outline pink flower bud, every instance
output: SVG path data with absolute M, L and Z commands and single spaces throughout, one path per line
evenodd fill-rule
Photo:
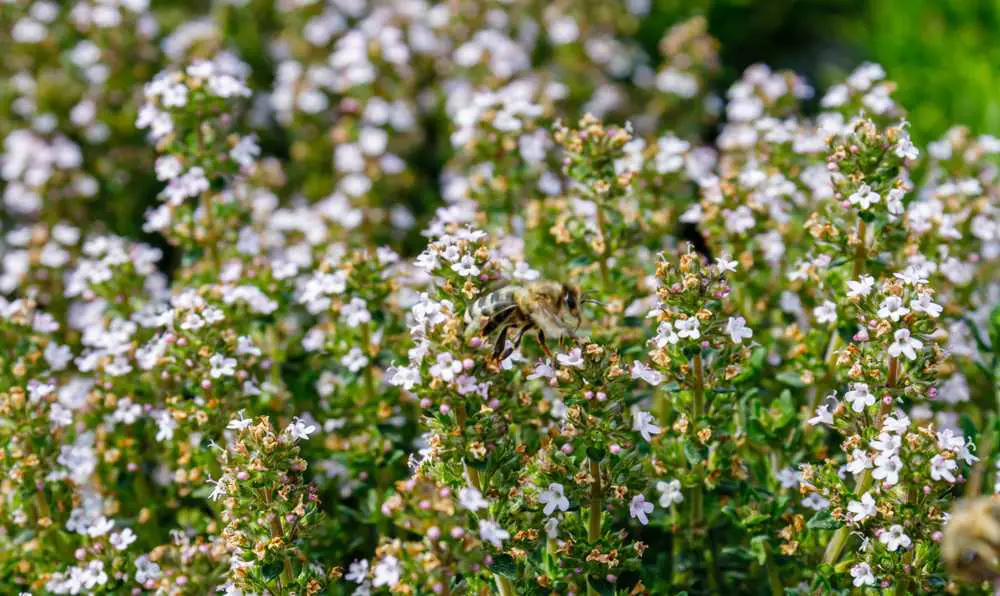
M 613 455 L 617 455 L 622 451 L 621 447 L 617 444 L 614 444 L 610 445 L 609 450 Z
M 75 550 L 74 555 L 77 560 L 82 560 L 86 557 L 86 553 L 85 549 L 81 548 L 79 548 Z
M 609 574 L 606 577 L 607 582 L 611 583 L 615 583 L 617 581 L 617 577 L 615 575 Z
M 441 532 L 439 528 L 435 526 L 428 529 L 427 534 L 428 538 L 435 541 L 439 539 L 441 535 Z
M 471 358 L 467 358 L 463 360 L 463 368 L 466 370 L 471 370 L 474 366 L 474 362 Z
M 201 382 L 201 386 L 203 390 L 208 390 L 212 388 L 212 383 L 210 380 L 206 379 Z
M 924 493 L 925 494 L 929 495 L 932 491 L 932 489 L 930 486 L 926 485 L 924 485 L 922 489 Z
M 184 347 L 188 345 L 188 341 L 185 337 L 181 337 L 176 342 L 179 347 Z
M 482 338 L 478 336 L 474 336 L 469 342 L 469 345 L 474 348 L 479 348 L 482 344 Z
M 450 412 L 450 408 L 448 404 L 443 404 L 439 407 L 439 411 L 443 414 L 446 415 Z
M 488 402 L 488 405 L 491 409 L 495 410 L 499 408 L 500 406 L 500 402 L 498 399 L 494 398 Z
M 891 406 L 893 402 L 893 398 L 888 395 L 882 398 L 882 403 L 887 406 Z
M 243 481 L 248 480 L 250 476 L 248 472 L 244 470 L 242 470 L 237 473 L 236 478 L 241 481 Z
M 425 499 L 426 500 L 421 500 L 418 504 L 418 508 L 422 510 L 429 510 L 431 507 L 431 503 L 430 501 Z
M 186 576 L 182 575 L 177 577 L 176 582 L 177 586 L 183 586 L 187 584 L 188 583 L 188 579 Z
M 572 445 L 568 443 L 565 443 L 561 448 L 562 453 L 568 455 L 572 453 L 573 449 Z
M 450 533 L 453 538 L 458 539 L 464 536 L 464 529 L 456 526 L 451 529 Z
M 935 531 L 931 536 L 932 540 L 936 542 L 940 542 L 944 534 L 940 531 Z
M 430 408 L 432 405 L 431 399 L 427 398 L 422 398 L 420 401 L 420 407 L 424 409 Z

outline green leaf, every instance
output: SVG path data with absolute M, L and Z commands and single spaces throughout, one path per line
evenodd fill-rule
M 829 511 L 825 510 L 817 512 L 807 523 L 807 529 L 829 530 L 838 529 L 841 525 L 841 523 L 833 518 Z
M 691 465 L 696 465 L 702 461 L 703 457 L 698 446 L 691 441 L 685 440 L 683 449 L 686 457 Z
M 507 554 L 501 553 L 493 557 L 493 562 L 489 567 L 491 571 L 498 574 L 511 579 L 517 579 L 518 575 L 518 570 L 517 565 L 513 557 Z
M 777 374 L 775 378 L 782 383 L 797 388 L 801 388 L 805 387 L 805 384 L 798 373 L 786 371 Z
M 261 566 L 261 572 L 266 581 L 272 581 L 280 575 L 283 569 L 283 564 L 279 561 L 275 561 Z

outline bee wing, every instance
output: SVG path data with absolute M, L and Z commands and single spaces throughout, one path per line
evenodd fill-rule
M 567 336 L 574 336 L 574 333 L 554 310 L 545 306 L 540 306 L 532 312 L 532 318 L 535 323 L 544 333 L 548 338 L 557 339 Z

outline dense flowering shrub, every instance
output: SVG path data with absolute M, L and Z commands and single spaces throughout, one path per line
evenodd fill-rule
M 680 16 L 651 57 L 630 37 L 650 3 L 375 0 L 227 0 L 198 15 L 183 3 L 156 9 L 143 0 L 57 2 L 36 0 L 1 4 L 4 83 L 0 83 L 4 233 L 0 245 L 0 582 L 6 593 L 237 594 L 399 593 L 544 594 L 931 592 L 960 590 L 946 572 L 939 543 L 953 500 L 1000 486 L 997 457 L 1000 224 L 999 139 L 958 128 L 918 149 L 882 68 L 866 63 L 818 98 L 802 77 L 756 65 L 719 93 L 717 46 L 702 18 Z M 559 287 L 558 304 L 521 299 L 541 287 Z M 516 326 L 493 319 L 499 303 Z

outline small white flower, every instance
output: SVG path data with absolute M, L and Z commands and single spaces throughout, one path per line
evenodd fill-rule
M 360 560 L 356 560 L 350 564 L 347 574 L 344 576 L 346 580 L 360 584 L 367 580 L 369 565 L 367 560 L 362 559 Z
M 723 253 L 716 261 L 716 265 L 720 273 L 731 272 L 735 272 L 737 269 L 738 261 L 729 260 L 728 254 Z
M 567 354 L 558 354 L 556 357 L 559 365 L 579 368 L 584 368 L 584 361 L 582 355 L 582 351 L 579 347 L 575 347 Z
M 648 514 L 652 513 L 654 509 L 653 503 L 646 501 L 644 495 L 640 494 L 636 494 L 631 501 L 629 507 L 630 516 L 638 520 L 643 525 L 647 525 L 649 521 Z
M 374 568 L 374 576 L 372 581 L 372 585 L 377 587 L 384 586 L 393 586 L 398 583 L 402 572 L 400 562 L 394 557 L 390 555 L 377 562 Z
M 953 459 L 944 457 L 940 454 L 933 456 L 930 462 L 931 469 L 930 471 L 932 479 L 939 481 L 944 480 L 950 483 L 955 483 L 957 480 L 954 473 L 958 467 L 957 462 Z
M 461 276 L 466 277 L 475 276 L 480 273 L 480 269 L 476 266 L 474 258 L 470 255 L 465 255 L 457 262 L 452 265 L 452 269 Z
M 868 275 L 863 275 L 856 281 L 850 280 L 847 282 L 848 288 L 847 296 L 852 298 L 855 297 L 863 297 L 868 296 L 874 286 L 875 281 L 873 277 Z
M 564 512 L 568 510 L 570 504 L 568 499 L 564 494 L 564 487 L 558 483 L 551 483 L 546 491 L 543 491 L 538 498 L 539 502 L 544 505 L 543 514 L 548 518 L 557 509 Z
M 900 318 L 910 313 L 910 309 L 906 308 L 901 298 L 897 296 L 888 296 L 880 305 L 877 314 L 880 318 L 892 320 L 894 322 L 898 322 Z
M 894 341 L 889 347 L 889 353 L 892 357 L 897 358 L 901 355 L 905 355 L 908 360 L 914 360 L 917 358 L 916 351 L 922 349 L 924 343 L 912 337 L 909 329 L 898 329 L 894 334 Z
M 844 397 L 851 405 L 854 412 L 858 413 L 862 412 L 865 408 L 874 405 L 877 397 L 870 393 L 868 385 L 864 383 L 854 383 L 851 390 L 846 392 Z
M 938 318 L 943 311 L 943 307 L 941 305 L 934 303 L 930 294 L 923 292 L 918 295 L 918 297 L 910 302 L 910 308 L 915 312 L 923 312 L 934 318 Z
M 209 362 L 211 369 L 209 373 L 212 378 L 217 379 L 223 376 L 232 376 L 235 372 L 235 368 L 237 361 L 233 358 L 227 358 L 220 354 L 215 354 L 210 358 Z
M 878 480 L 882 480 L 886 485 L 891 486 L 898 484 L 899 480 L 899 474 L 903 467 L 902 461 L 898 455 L 892 455 L 888 456 L 881 456 L 875 460 L 875 468 L 872 473 L 873 477 Z
M 677 320 L 675 323 L 675 327 L 677 331 L 677 335 L 681 338 L 688 338 L 694 340 L 700 339 L 700 321 L 695 317 L 688 317 L 690 318 Z
M 812 418 L 808 419 L 807 423 L 813 426 L 820 424 L 833 425 L 834 421 L 832 413 L 829 405 L 824 404 L 817 407 L 815 414 Z
M 848 504 L 848 512 L 852 514 L 851 520 L 857 524 L 874 515 L 876 511 L 876 503 L 870 492 L 867 492 L 862 496 L 860 501 L 850 501 Z
M 231 420 L 228 424 L 226 428 L 230 430 L 242 431 L 249 427 L 253 424 L 253 420 L 244 417 L 244 410 L 240 410 L 238 413 L 238 419 Z
M 853 579 L 853 584 L 855 587 L 874 586 L 876 583 L 876 579 L 873 574 L 871 567 L 868 563 L 861 562 L 851 567 L 850 572 Z
M 477 489 L 470 487 L 465 487 L 459 490 L 459 502 L 461 506 L 470 511 L 474 512 L 488 507 L 488 503 Z
M 286 431 L 294 440 L 307 440 L 311 434 L 317 430 L 316 426 L 307 423 L 296 416 L 286 429 Z
M 490 520 L 480 520 L 479 525 L 479 530 L 480 538 L 497 548 L 501 548 L 503 541 L 510 537 L 509 533 L 496 523 Z
M 657 335 L 650 341 L 658 348 L 662 349 L 668 344 L 674 345 L 678 343 L 680 339 L 674 329 L 673 325 L 668 320 L 660 323 L 657 330 Z
M 866 452 L 860 449 L 855 448 L 850 456 L 846 469 L 855 476 L 872 467 L 872 463 L 870 458 Z
M 659 503 L 661 507 L 667 508 L 675 504 L 681 503 L 684 499 L 680 480 L 674 479 L 667 482 L 662 481 L 658 481 L 655 486 L 656 490 L 660 493 Z
M 848 198 L 850 204 L 859 206 L 861 210 L 867 210 L 874 204 L 880 202 L 880 195 L 872 190 L 867 184 L 861 184 L 857 191 L 851 194 Z
M 647 441 L 651 441 L 653 435 L 660 433 L 662 429 L 654 423 L 654 418 L 650 413 L 637 409 L 633 410 L 633 430 L 639 432 L 642 437 Z
M 894 552 L 901 548 L 906 549 L 911 545 L 911 539 L 904 533 L 904 529 L 902 525 L 896 524 L 891 526 L 888 530 L 884 530 L 879 536 L 879 540 L 884 544 L 890 552 Z
M 640 361 L 635 361 L 631 370 L 631 377 L 634 379 L 641 379 L 653 386 L 659 385 L 664 379 L 664 375 Z
M 109 539 L 110 544 L 117 550 L 121 551 L 127 549 L 129 545 L 136 541 L 137 537 L 133 531 L 129 528 L 125 528 L 120 532 L 112 534 Z
M 750 339 L 753 335 L 753 331 L 745 325 L 746 322 L 744 318 L 740 316 L 741 317 L 730 317 L 727 322 L 726 328 L 726 332 L 731 338 L 734 343 L 741 344 L 744 339 Z
M 834 323 L 837 321 L 837 317 L 836 304 L 828 300 L 823 302 L 820 306 L 814 308 L 813 313 L 816 318 L 817 322 L 821 324 Z

